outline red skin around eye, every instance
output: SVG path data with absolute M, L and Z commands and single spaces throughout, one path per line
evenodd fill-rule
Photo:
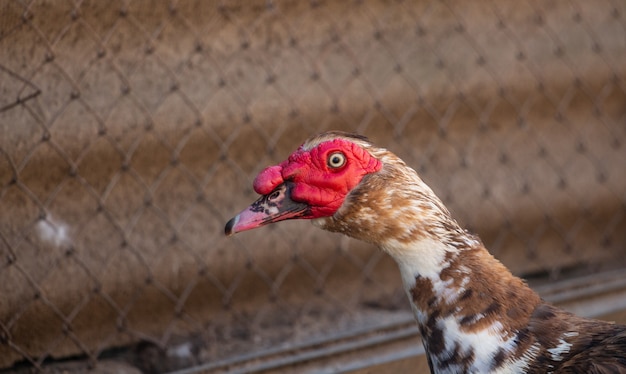
M 309 151 L 305 151 L 300 148 L 285 161 L 278 165 L 269 167 L 264 170 L 256 177 L 253 185 L 256 192 L 263 195 L 268 194 L 279 185 L 288 180 L 294 183 L 291 197 L 294 201 L 305 202 L 311 207 L 312 214 L 309 218 L 323 217 L 332 215 L 340 207 L 348 193 L 360 182 L 364 175 L 380 170 L 382 166 L 381 162 L 359 146 L 345 139 L 336 139 L 322 143 Z M 329 155 L 336 152 L 342 152 L 346 158 L 345 164 L 338 168 L 332 168 L 327 165 L 327 159 Z

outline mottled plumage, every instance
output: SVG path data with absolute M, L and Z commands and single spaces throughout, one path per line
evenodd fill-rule
M 286 219 L 300 218 L 311 219 L 316 226 L 374 244 L 393 257 L 399 267 L 404 285 L 421 332 L 432 373 L 626 373 L 626 326 L 578 317 L 547 304 L 519 278 L 513 275 L 487 251 L 479 239 L 460 227 L 440 200 L 412 169 L 391 152 L 373 145 L 364 137 L 338 132 L 328 132 L 309 139 L 286 161 L 262 172 L 253 183 L 256 191 L 265 195 L 227 224 L 226 233 L 230 234 Z

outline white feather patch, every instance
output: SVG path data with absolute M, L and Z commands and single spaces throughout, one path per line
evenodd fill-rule
M 466 355 L 473 351 L 474 359 L 468 372 L 484 373 L 491 372 L 493 363 L 493 359 L 497 352 L 503 349 L 507 352 L 511 352 L 515 347 L 515 341 L 514 337 L 504 338 L 505 334 L 503 326 L 498 320 L 485 329 L 475 332 L 465 332 L 461 330 L 457 320 L 454 316 L 449 316 L 438 321 L 438 326 L 443 332 L 443 336 L 445 344 L 445 350 L 439 356 L 435 357 L 437 364 L 451 357 L 455 349 L 455 344 L 460 343 L 460 353 Z M 461 369 L 449 366 L 446 370 L 441 372 L 454 373 L 459 371 L 454 369 Z M 502 373 L 509 372 L 508 368 L 496 371 Z
M 439 276 L 442 270 L 449 265 L 445 261 L 446 252 L 450 250 L 445 244 L 429 238 L 425 238 L 417 242 L 406 244 L 393 239 L 388 240 L 380 247 L 391 255 L 398 264 L 402 279 L 406 290 L 411 290 L 415 285 L 415 280 L 417 275 L 431 279 L 432 283 L 440 282 Z
M 567 342 L 564 338 L 568 338 L 578 336 L 578 332 L 568 332 L 563 334 L 563 338 L 559 339 L 559 344 L 555 347 L 546 350 L 551 354 L 551 359 L 555 361 L 563 361 L 563 354 L 569 353 L 572 344 Z

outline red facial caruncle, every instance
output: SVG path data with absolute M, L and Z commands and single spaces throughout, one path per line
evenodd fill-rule
M 379 171 L 383 164 L 360 146 L 346 139 L 333 139 L 321 143 L 310 149 L 301 147 L 280 164 L 266 168 L 254 179 L 253 186 L 255 191 L 263 196 L 244 211 L 227 223 L 226 230 L 227 235 L 250 229 L 281 220 L 298 218 L 309 219 L 331 216 L 338 210 L 349 193 L 362 179 L 367 174 Z

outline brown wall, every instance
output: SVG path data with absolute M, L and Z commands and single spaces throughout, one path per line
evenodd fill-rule
M 23 6 L 19 1 L 4 2 L 0 20 L 0 367 L 15 361 L 83 353 L 95 358 L 106 348 L 144 339 L 166 344 L 173 335 L 193 333 L 234 321 L 240 316 L 310 303 L 319 298 L 357 311 L 363 301 L 391 295 L 399 285 L 393 263 L 366 247 L 296 222 L 224 239 L 223 223 L 255 198 L 249 184 L 263 166 L 282 160 L 309 135 L 329 129 L 355 130 L 396 152 L 422 174 L 462 223 L 479 232 L 490 249 L 518 274 L 551 272 L 623 261 L 626 248 L 626 175 L 624 171 L 626 132 L 626 42 L 624 36 L 626 6 L 621 2 L 551 2 L 547 4 L 474 0 L 460 3 L 375 1 L 339 2 L 234 2 L 219 6 L 210 2 L 83 2 L 75 9 L 70 2 L 42 1 Z M 365 279 L 374 280 L 370 289 L 362 285 Z M 273 293 L 281 303 L 267 303 Z M 261 326 L 264 317 L 252 317 Z

